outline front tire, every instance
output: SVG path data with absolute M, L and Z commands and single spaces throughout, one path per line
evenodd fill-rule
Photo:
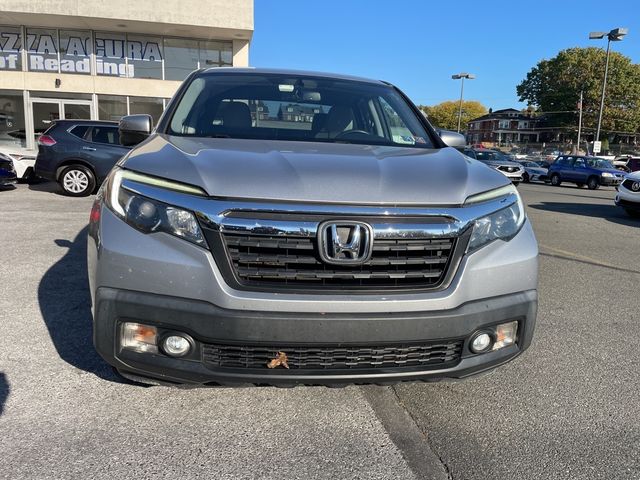
M 590 177 L 587 182 L 587 185 L 588 189 L 593 190 L 595 190 L 599 188 L 599 182 L 598 178 L 594 177 Z
M 90 195 L 96 189 L 96 182 L 94 174 L 92 173 L 90 169 L 82 165 L 71 165 L 63 170 L 59 180 L 59 183 L 66 195 L 76 197 L 81 197 Z
M 550 181 L 551 181 L 551 185 L 556 186 L 560 186 L 562 182 L 560 176 L 557 174 L 552 174 Z
M 523 174 L 523 182 L 526 183 L 530 183 L 530 178 L 528 174 L 528 173 L 525 172 L 524 176 Z

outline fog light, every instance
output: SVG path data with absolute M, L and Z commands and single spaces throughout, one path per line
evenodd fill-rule
M 496 340 L 492 350 L 495 350 L 509 346 L 515 343 L 517 335 L 518 324 L 517 320 L 512 322 L 506 323 L 498 325 L 495 329 L 496 335 Z
M 157 342 L 157 329 L 154 327 L 136 323 L 127 322 L 122 324 L 121 337 L 121 347 L 127 349 L 143 353 L 158 353 Z
M 187 354 L 191 348 L 190 342 L 185 338 L 181 336 L 177 335 L 170 335 L 165 338 L 162 343 L 163 350 L 166 354 L 174 357 L 178 357 L 183 356 Z
M 481 353 L 487 351 L 491 345 L 492 341 L 491 336 L 487 333 L 478 333 L 472 340 L 470 345 L 470 349 L 475 353 Z

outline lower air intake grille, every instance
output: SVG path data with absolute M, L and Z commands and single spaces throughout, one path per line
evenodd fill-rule
M 272 346 L 203 344 L 203 361 L 208 367 L 215 368 L 246 369 L 266 369 L 269 362 L 282 352 L 287 354 L 289 370 L 350 370 L 355 369 L 400 368 L 412 369 L 421 368 L 444 368 L 457 364 L 460 360 L 463 340 L 451 340 L 417 344 L 373 346 L 352 346 L 344 347 L 322 346 L 290 346 L 282 345 Z

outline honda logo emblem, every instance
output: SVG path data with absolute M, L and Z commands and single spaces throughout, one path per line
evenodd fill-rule
M 372 253 L 373 233 L 372 227 L 366 223 L 353 221 L 329 221 L 321 224 L 318 233 L 318 242 L 320 257 L 325 263 L 347 265 L 357 265 L 367 262 L 370 258 Z

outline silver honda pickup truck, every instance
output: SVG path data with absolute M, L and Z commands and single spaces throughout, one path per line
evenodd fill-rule
M 99 191 L 90 215 L 88 259 L 95 346 L 100 355 L 126 378 L 148 383 L 210 385 L 334 385 L 462 378 L 491 369 L 520 355 L 531 343 L 537 312 L 538 247 L 518 191 L 503 174 L 451 148 L 463 144 L 454 134 L 439 134 L 401 90 L 386 82 L 332 74 L 261 69 L 217 68 L 194 71 L 179 89 L 155 128 L 147 115 L 124 116 L 119 125 L 121 144 L 136 145 L 113 169 Z

